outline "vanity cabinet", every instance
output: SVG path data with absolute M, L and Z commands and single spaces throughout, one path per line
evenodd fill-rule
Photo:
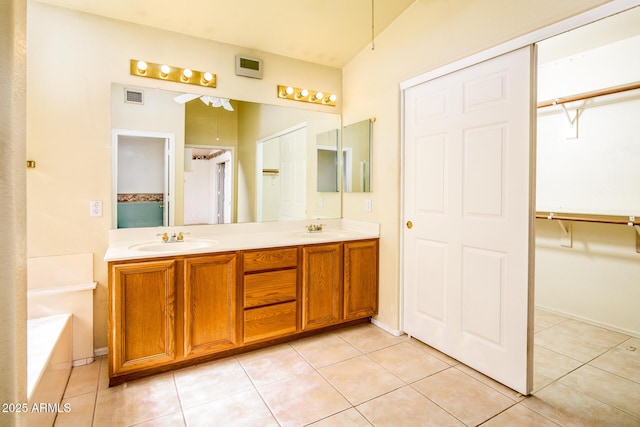
M 188 258 L 184 259 L 184 284 L 183 289 L 184 313 L 183 336 L 185 357 L 195 357 L 210 353 L 235 347 L 241 340 L 240 333 L 242 328 L 238 327 L 237 310 L 238 301 L 237 288 L 237 253 Z
M 118 261 L 109 261 L 109 365 L 110 385 L 117 385 L 128 380 L 277 343 L 345 324 L 364 322 L 378 311 L 378 239 L 300 245 L 287 247 Z
M 344 243 L 344 271 L 343 275 L 344 291 L 344 305 L 343 320 L 349 320 L 376 315 L 378 311 L 378 239 Z
M 303 303 L 302 316 L 302 329 L 306 330 L 318 328 L 338 323 L 342 318 L 343 291 L 342 274 L 342 243 L 308 246 L 303 247 L 303 260 L 302 299 Z
M 202 256 L 178 257 L 169 259 L 109 262 L 109 338 L 110 376 L 112 385 L 122 381 L 127 375 L 143 372 L 154 372 L 153 370 L 234 348 L 241 343 L 242 330 L 239 326 L 243 318 L 238 318 L 240 297 L 237 275 L 239 253 L 234 252 Z
M 177 302 L 176 259 L 118 264 L 112 265 L 109 272 L 110 278 L 109 354 L 112 358 L 111 373 L 125 373 L 167 364 L 176 360 L 176 306 Z
M 298 264 L 298 248 L 290 248 L 249 251 L 245 251 L 243 255 L 244 287 L 244 343 L 250 343 L 294 333 L 298 330 L 297 323 L 298 306 L 297 302 Z

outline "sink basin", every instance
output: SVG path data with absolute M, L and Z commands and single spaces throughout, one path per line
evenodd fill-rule
M 159 242 L 149 242 L 137 244 L 130 246 L 129 249 L 133 250 L 153 252 L 165 252 L 186 251 L 200 249 L 212 248 L 219 244 L 219 241 L 213 240 L 197 240 L 193 239 L 191 240 L 187 240 L 180 242 L 171 242 L 167 243 Z

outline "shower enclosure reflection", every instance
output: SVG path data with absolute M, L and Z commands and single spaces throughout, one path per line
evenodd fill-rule
M 343 173 L 343 192 L 371 192 L 371 178 L 372 130 L 375 119 L 368 119 L 344 127 L 342 137 Z

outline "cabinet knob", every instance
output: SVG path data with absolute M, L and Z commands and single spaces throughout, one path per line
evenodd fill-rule
M 413 225 L 412 221 L 407 221 L 406 225 L 408 229 L 410 229 L 414 226 Z

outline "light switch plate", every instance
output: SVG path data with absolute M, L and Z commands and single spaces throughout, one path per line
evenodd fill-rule
M 365 211 L 370 212 L 372 211 L 372 201 L 371 199 L 367 199 L 365 203 Z

